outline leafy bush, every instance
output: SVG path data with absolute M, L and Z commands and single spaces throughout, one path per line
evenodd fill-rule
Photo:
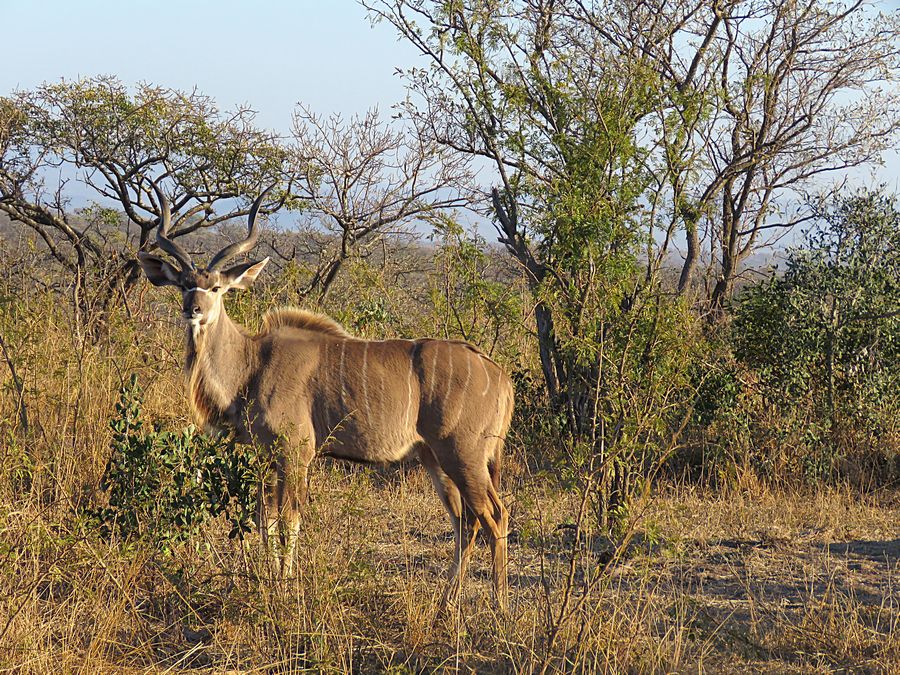
M 88 515 L 107 534 L 127 539 L 138 538 L 161 544 L 165 550 L 169 544 L 194 537 L 209 519 L 224 516 L 231 525 L 230 537 L 241 537 L 248 531 L 255 508 L 256 488 L 260 475 L 261 461 L 248 445 L 239 447 L 230 439 L 201 435 L 192 425 L 178 432 L 146 428 L 142 416 L 142 392 L 133 374 L 130 381 L 122 387 L 116 408 L 118 416 L 110 422 L 113 433 L 112 452 L 100 484 L 108 499 L 107 505 L 90 511 Z
M 900 407 L 900 212 L 895 201 L 878 193 L 861 193 L 845 198 L 820 213 L 819 225 L 808 233 L 803 246 L 789 251 L 785 273 L 747 291 L 737 306 L 733 326 L 733 342 L 736 356 L 757 373 L 762 396 L 773 415 L 774 429 L 759 429 L 761 436 L 781 435 L 781 442 L 795 447 L 800 467 L 811 479 L 830 478 L 854 453 L 858 456 L 875 454 L 894 462 L 897 454 L 897 421 Z
M 476 233 L 468 233 L 456 222 L 450 219 L 434 222 L 436 234 L 440 235 L 440 241 L 434 252 L 435 272 L 428 281 L 429 310 L 432 316 L 435 334 L 441 337 L 471 341 L 493 356 L 513 361 L 521 355 L 520 335 L 522 315 L 522 289 L 517 282 L 492 255 L 485 241 Z

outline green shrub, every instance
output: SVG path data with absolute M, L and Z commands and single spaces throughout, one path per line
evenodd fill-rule
M 231 524 L 230 537 L 242 537 L 249 529 L 254 511 L 261 464 L 258 456 L 250 446 L 238 446 L 228 438 L 202 435 L 192 426 L 176 432 L 146 427 L 142 417 L 142 393 L 133 374 L 130 381 L 122 387 L 116 409 L 118 416 L 110 422 L 113 431 L 112 452 L 100 484 L 107 497 L 107 505 L 89 510 L 88 516 L 108 535 L 114 535 L 126 540 L 137 538 L 159 544 L 165 549 L 172 543 L 194 537 L 211 518 L 224 517 Z
M 756 372 L 760 393 L 770 414 L 767 427 L 758 428 L 758 440 L 764 442 L 766 436 L 781 435 L 781 443 L 792 448 L 796 468 L 814 480 L 829 478 L 873 455 L 895 462 L 897 453 L 897 420 L 900 415 L 900 214 L 895 200 L 879 193 L 861 193 L 844 198 L 820 213 L 818 225 L 808 233 L 802 246 L 788 251 L 785 273 L 748 290 L 737 305 L 733 325 L 733 344 L 737 358 Z

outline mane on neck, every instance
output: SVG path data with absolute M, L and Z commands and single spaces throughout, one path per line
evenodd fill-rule
M 292 328 L 308 330 L 346 339 L 353 338 L 341 325 L 329 317 L 298 308 L 281 308 L 269 311 L 264 317 L 262 330 L 259 335 L 266 335 L 280 328 Z

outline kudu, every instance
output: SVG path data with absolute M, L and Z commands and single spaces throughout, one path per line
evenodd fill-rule
M 143 251 L 138 262 L 152 285 L 174 285 L 181 289 L 183 316 L 187 323 L 186 370 L 190 403 L 199 424 L 208 429 L 231 430 L 240 443 L 255 443 L 272 453 L 272 478 L 260 485 L 258 525 L 265 542 L 276 532 L 281 545 L 282 571 L 289 574 L 301 509 L 307 500 L 307 470 L 316 453 L 363 462 L 387 464 L 415 454 L 425 467 L 449 515 L 455 536 L 455 554 L 442 604 L 456 600 L 479 526 L 484 526 L 492 551 L 494 588 L 500 608 L 506 608 L 508 512 L 498 495 L 502 448 L 512 415 L 513 389 L 510 379 L 494 361 L 466 342 L 432 339 L 370 341 L 353 337 L 330 318 L 298 309 L 277 309 L 266 314 L 261 332 L 253 336 L 228 317 L 222 300 L 227 290 L 249 288 L 269 259 L 223 268 L 228 260 L 253 248 L 258 238 L 257 217 L 265 192 L 254 201 L 248 217 L 249 234 L 244 241 L 230 244 L 215 255 L 205 269 L 196 268 L 186 250 L 170 238 L 171 210 L 159 187 L 153 185 L 161 213 L 156 238 L 159 248 L 173 257 L 177 264 Z

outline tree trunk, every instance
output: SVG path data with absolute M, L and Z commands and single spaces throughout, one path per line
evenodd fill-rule
M 686 230 L 687 242 L 687 252 L 679 280 L 677 290 L 679 295 L 684 295 L 690 287 L 697 264 L 699 256 L 699 238 L 696 220 L 687 224 Z
M 711 307 L 715 315 L 720 315 L 725 303 L 732 295 L 734 280 L 740 260 L 740 255 L 738 244 L 739 212 L 736 212 L 736 201 L 733 195 L 734 179 L 729 179 L 723 188 L 722 194 L 721 259 L 719 275 L 711 297 Z
M 549 307 L 539 300 L 535 308 L 535 314 L 540 360 L 547 393 L 554 409 L 558 410 L 561 403 L 560 399 L 559 382 L 556 364 L 556 344 L 554 335 L 553 318 Z

